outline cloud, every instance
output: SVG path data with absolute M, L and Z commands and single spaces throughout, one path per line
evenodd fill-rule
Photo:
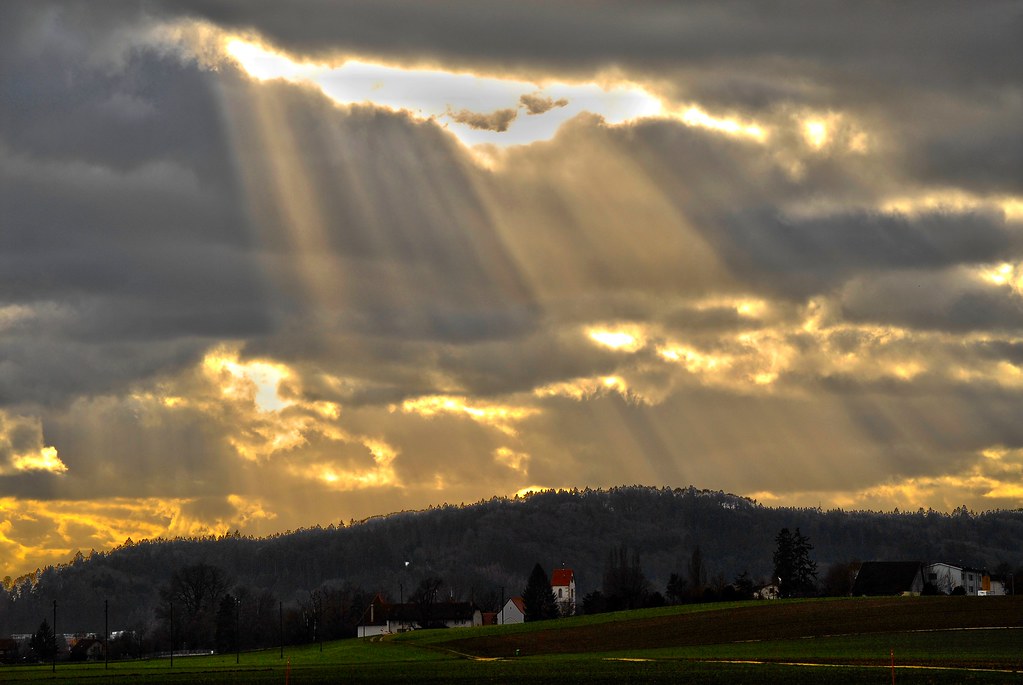
M 567 98 L 560 98 L 556 100 L 538 93 L 528 93 L 520 96 L 519 100 L 521 104 L 526 110 L 528 115 L 535 115 L 542 114 L 556 107 L 564 107 L 569 104 Z
M 482 114 L 464 109 L 457 112 L 452 112 L 448 114 L 453 121 L 467 125 L 474 129 L 501 132 L 507 131 L 510 124 L 517 117 L 517 111 L 513 109 L 504 109 L 495 111 L 489 114 Z
M 1023 370 L 1019 231 L 1023 205 L 1018 154 L 1021 109 L 1015 15 L 1008 6 L 850 9 L 838 3 L 786 6 L 766 16 L 742 4 L 605 3 L 584 15 L 557 5 L 306 1 L 293 13 L 231 0 L 190 0 L 184 3 L 5 2 L 0 20 L 0 74 L 6 108 L 0 123 L 0 389 L 0 548 L 19 567 L 135 537 L 235 528 L 257 534 L 324 521 L 514 492 L 534 484 L 596 486 L 641 482 L 767 493 L 778 503 L 834 503 L 1009 506 L 1014 502 Z M 76 528 L 71 511 L 88 513 Z
M 61 474 L 67 471 L 67 467 L 61 460 L 55 447 L 44 444 L 41 423 L 38 418 L 21 416 L 10 416 L 0 411 L 0 475 L 23 472 L 45 472 L 55 474 Z

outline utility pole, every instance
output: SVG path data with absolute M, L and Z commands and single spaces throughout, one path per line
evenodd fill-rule
M 240 598 L 235 597 L 236 605 L 236 628 L 235 632 L 236 652 L 236 664 L 239 664 L 240 660 Z
M 105 599 L 104 604 L 104 623 L 105 627 L 104 638 L 104 643 L 105 671 L 109 666 L 108 639 L 109 636 L 108 605 L 109 600 Z
M 171 642 L 170 659 L 170 668 L 173 668 L 174 649 L 175 637 L 174 621 L 173 604 L 173 600 L 170 603 Z
M 57 601 L 53 599 L 53 648 L 51 660 L 51 669 L 53 673 L 55 673 L 55 669 L 57 649 Z
M 283 618 L 283 604 L 282 600 L 279 604 L 279 627 L 280 649 L 280 659 L 283 660 L 284 658 L 284 642 L 283 629 L 284 625 Z

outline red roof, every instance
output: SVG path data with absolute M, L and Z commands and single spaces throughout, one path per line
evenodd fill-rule
M 551 585 L 555 587 L 561 586 L 568 587 L 574 579 L 574 573 L 572 569 L 564 568 L 557 568 L 559 569 L 554 569 L 551 580 Z

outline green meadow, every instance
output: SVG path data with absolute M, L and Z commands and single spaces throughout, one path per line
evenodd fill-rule
M 64 682 L 89 683 L 377 683 L 400 682 L 429 683 L 619 683 L 623 681 L 709 683 L 891 683 L 943 683 L 1023 683 L 1023 602 L 1013 598 L 939 598 L 857 599 L 697 605 L 589 616 L 541 623 L 454 630 L 418 631 L 401 635 L 285 648 L 283 660 L 278 650 L 211 656 L 168 659 L 79 665 L 59 663 L 54 673 L 50 665 L 0 667 L 1 683 Z

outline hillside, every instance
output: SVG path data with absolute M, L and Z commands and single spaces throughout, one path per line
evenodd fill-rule
M 600 587 L 605 561 L 611 546 L 625 544 L 639 552 L 642 567 L 653 588 L 662 592 L 671 572 L 684 573 L 692 552 L 699 546 L 709 579 L 727 582 L 746 570 L 754 580 L 771 574 L 775 535 L 783 527 L 800 528 L 814 545 L 813 556 L 823 577 L 828 566 L 853 560 L 884 559 L 943 560 L 986 568 L 1018 569 L 1023 567 L 1023 511 L 880 513 L 766 507 L 747 499 L 712 490 L 631 487 L 596 490 L 547 492 L 516 499 L 497 498 L 469 505 L 445 505 L 418 512 L 403 512 L 362 521 L 311 528 L 258 539 L 229 534 L 218 538 L 130 541 L 114 550 L 76 557 L 70 564 L 42 569 L 0 593 L 0 634 L 33 631 L 57 599 L 63 626 L 80 631 L 101 629 L 103 599 L 110 599 L 112 623 L 119 628 L 151 626 L 159 588 L 167 583 L 174 570 L 200 561 L 222 569 L 233 586 L 295 605 L 309 600 L 309 592 L 325 584 L 396 597 L 430 574 L 442 577 L 451 596 L 493 605 L 500 596 L 521 593 L 532 565 L 538 561 L 548 570 L 563 563 L 576 569 L 580 596 Z

